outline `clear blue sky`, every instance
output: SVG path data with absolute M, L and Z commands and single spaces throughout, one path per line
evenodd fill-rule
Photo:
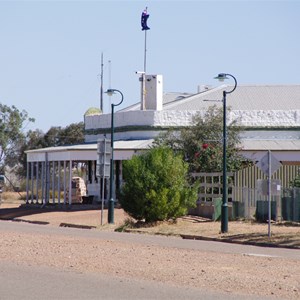
M 212 78 L 222 71 L 235 75 L 239 84 L 300 84 L 300 1 L 292 1 L 142 1 L 0 1 L 0 103 L 26 110 L 36 121 L 33 126 L 28 126 L 25 130 L 38 128 L 45 132 L 52 126 L 64 126 L 82 121 L 85 111 L 90 107 L 99 107 L 101 53 L 104 52 L 104 91 L 109 87 L 121 90 L 124 95 L 124 103 L 122 107 L 138 102 L 140 98 L 140 84 L 134 71 L 143 70 L 144 44 L 144 34 L 141 30 L 140 23 L 141 12 L 147 5 L 150 16 L 148 22 L 150 29 L 147 33 L 147 74 L 163 74 L 165 92 L 196 92 L 199 84 L 218 84 Z M 110 113 L 109 98 L 105 95 L 104 113 Z

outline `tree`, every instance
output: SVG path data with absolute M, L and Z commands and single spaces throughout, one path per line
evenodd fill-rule
M 58 127 L 51 127 L 45 135 L 44 137 L 45 141 L 45 146 L 48 147 L 54 147 L 59 146 L 70 145 L 79 144 L 84 142 L 84 125 L 83 121 L 78 123 L 73 123 L 64 128 Z
M 44 138 L 44 147 L 53 147 L 60 146 L 60 139 L 61 131 L 62 131 L 61 127 L 52 126 L 44 135 L 43 140 Z
M 25 137 L 22 129 L 26 121 L 30 122 L 34 122 L 34 119 L 29 117 L 27 112 L 24 110 L 20 111 L 14 106 L 9 107 L 9 106 L 0 103 L 0 168 L 0 172 L 4 172 L 6 166 L 13 167 L 18 163 L 18 159 L 20 155 L 21 147 L 24 142 Z
M 53 147 L 67 145 L 79 144 L 84 142 L 84 122 L 74 123 L 64 128 L 58 127 L 51 127 L 45 135 L 41 130 L 37 129 L 33 131 L 32 130 L 28 131 L 27 135 L 23 140 L 23 142 L 20 148 L 20 152 L 18 157 L 19 165 L 17 169 L 17 174 L 20 176 L 26 176 L 26 167 L 27 161 L 25 151 L 28 150 L 38 149 L 48 147 Z
M 82 122 L 78 122 L 80 123 L 73 123 L 62 129 L 60 136 L 60 145 L 67 145 L 80 144 L 84 142 L 84 123 Z
M 130 161 L 124 161 L 123 168 L 123 172 L 125 183 L 121 191 L 120 200 L 122 207 L 129 215 L 138 220 L 145 220 L 145 222 L 152 222 L 162 220 L 174 219 L 185 214 L 188 208 L 194 207 L 196 203 L 198 187 L 196 185 L 190 186 L 187 180 L 188 170 L 188 165 L 182 160 L 181 156 L 175 154 L 170 148 L 162 147 L 155 147 L 140 155 L 134 156 Z
M 223 159 L 223 113 L 222 108 L 217 108 L 216 106 L 212 106 L 202 114 L 196 115 L 192 121 L 192 126 L 184 128 L 178 131 L 172 130 L 169 131 L 165 134 L 163 134 L 155 141 L 156 145 L 166 145 L 172 148 L 177 153 L 181 153 L 189 164 L 190 170 L 192 172 L 221 172 L 223 167 L 222 163 Z M 241 129 L 238 125 L 236 119 L 227 125 L 227 171 L 234 171 L 240 169 L 245 163 L 250 164 L 239 154 L 240 150 L 239 146 L 240 142 L 240 135 Z
M 26 177 L 27 157 L 25 151 L 35 149 L 43 148 L 45 147 L 45 143 L 44 134 L 41 130 L 37 129 L 35 130 L 29 130 L 27 133 L 23 143 L 20 148 L 20 152 L 19 154 L 18 161 L 19 163 L 17 168 L 16 169 L 16 174 L 20 177 Z

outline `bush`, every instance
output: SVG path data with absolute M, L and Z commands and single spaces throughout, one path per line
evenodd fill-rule
M 145 220 L 145 222 L 151 222 L 174 219 L 187 213 L 187 208 L 195 207 L 198 194 L 198 186 L 190 186 L 187 179 L 188 169 L 188 165 L 184 162 L 180 156 L 174 154 L 171 149 L 164 147 L 157 147 L 150 150 L 139 156 L 135 156 L 130 160 L 123 163 L 123 175 L 126 182 L 122 189 L 120 196 L 120 202 L 123 208 L 129 215 L 137 220 Z
M 291 181 L 290 182 L 290 187 L 295 188 L 295 187 L 299 188 L 300 186 L 300 175 L 298 175 Z

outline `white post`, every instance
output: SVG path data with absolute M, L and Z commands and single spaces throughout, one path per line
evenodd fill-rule
M 27 162 L 26 177 L 26 204 L 28 204 L 29 198 L 29 162 Z
M 72 160 L 70 160 L 69 163 L 69 204 L 71 207 L 72 203 Z
M 43 161 L 42 164 L 41 178 L 42 184 L 42 201 L 45 206 L 46 202 L 45 189 L 45 161 Z
M 58 203 L 60 206 L 60 193 L 61 185 L 60 187 L 61 173 L 61 163 L 62 162 L 58 161 L 58 182 L 57 186 L 58 194 Z
M 45 165 L 45 172 L 46 184 L 45 188 L 46 187 L 45 195 L 47 205 L 49 202 L 49 198 L 50 182 L 50 168 L 48 158 L 48 154 L 46 151 L 45 156 L 46 156 Z
M 39 203 L 38 190 L 38 178 L 39 180 L 38 172 L 39 162 L 36 162 L 36 202 Z
M 31 162 L 31 203 L 33 203 L 33 199 L 34 185 L 33 187 L 34 183 L 33 172 L 34 166 L 33 164 L 35 163 Z
M 64 161 L 64 205 L 66 205 L 66 184 L 67 186 L 66 177 L 66 161 Z
M 55 203 L 55 161 L 52 161 L 52 199 L 54 205 Z

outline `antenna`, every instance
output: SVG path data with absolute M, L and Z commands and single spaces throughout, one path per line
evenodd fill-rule
M 109 70 L 109 89 L 111 89 L 111 60 L 108 60 Z
M 103 62 L 103 51 L 101 54 L 101 77 L 100 92 L 100 109 L 103 114 L 103 65 L 104 67 Z

